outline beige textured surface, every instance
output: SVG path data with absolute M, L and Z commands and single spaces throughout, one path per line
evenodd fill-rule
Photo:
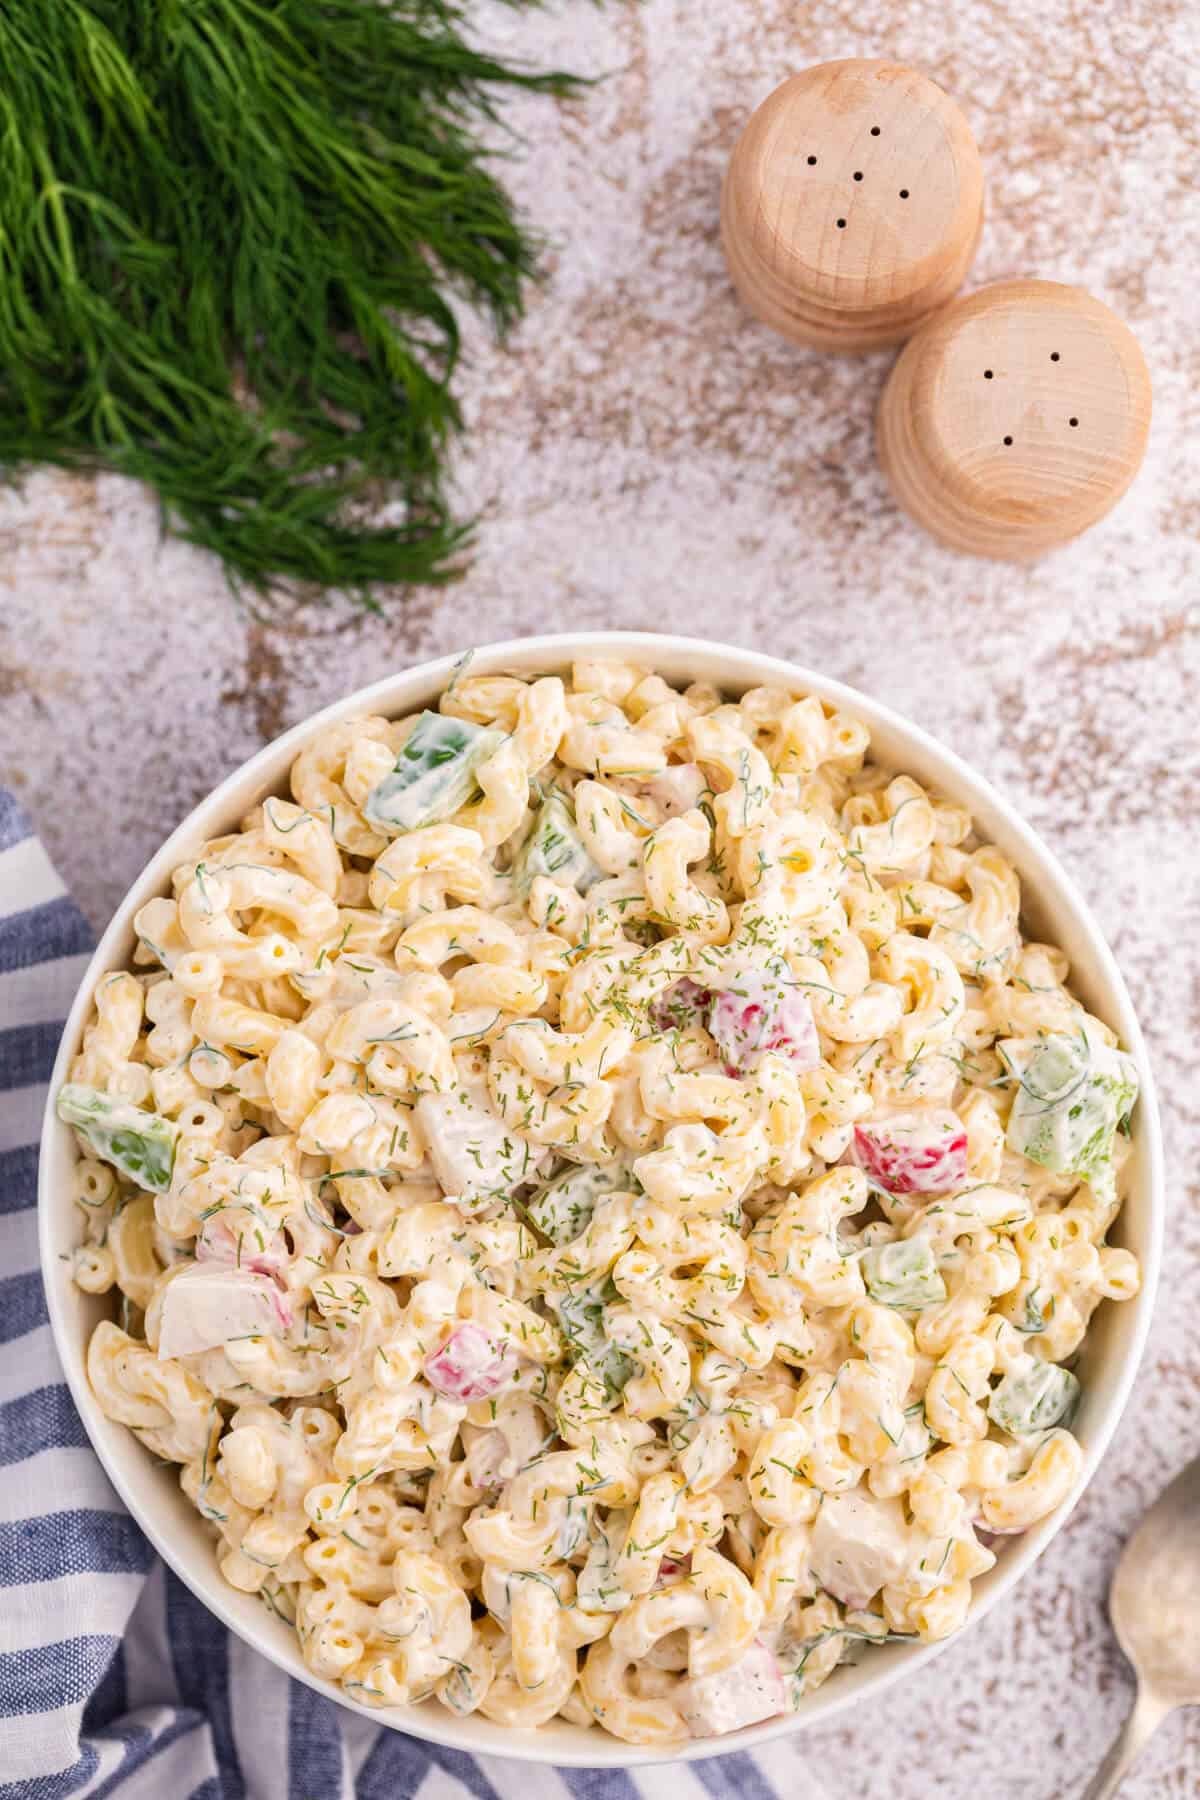
M 1148 1363 L 1115 1446 L 1073 1520 L 1015 1598 L 871 1716 L 795 1740 L 836 1800 L 1073 1797 L 1129 1702 L 1129 1677 L 1104 1623 L 1103 1594 L 1118 1544 L 1143 1505 L 1200 1443 L 1200 1120 L 1194 1072 L 1200 1016 L 1200 880 L 1192 821 L 1200 807 L 1200 327 L 1200 191 L 1196 184 L 1200 15 L 1192 0 L 962 0 L 952 7 L 793 0 L 655 0 L 592 10 L 583 1 L 553 18 L 495 21 L 512 43 L 612 77 L 580 106 L 523 106 L 532 152 L 512 180 L 557 243 L 551 279 L 509 355 L 478 344 L 466 394 L 473 433 L 460 471 L 464 495 L 485 516 L 478 557 L 456 590 L 410 596 L 377 619 L 314 611 L 268 626 L 238 614 L 205 556 L 159 539 L 153 505 L 128 485 L 36 476 L 21 495 L 0 490 L 0 778 L 13 784 L 97 924 L 165 833 L 220 776 L 288 722 L 391 667 L 468 643 L 554 627 L 615 625 L 692 631 L 795 656 L 878 695 L 942 737 L 1003 787 L 1061 855 L 1091 897 L 1125 968 L 1152 1045 L 1165 1107 L 1173 1215 L 1166 1277 Z M 979 564 L 938 550 L 892 509 L 871 455 L 871 419 L 889 357 L 839 362 L 793 348 L 743 317 L 726 283 L 715 237 L 722 163 L 747 111 L 791 68 L 846 54 L 886 54 L 925 67 L 965 105 L 990 176 L 988 222 L 972 281 L 1029 273 L 1087 285 L 1131 322 L 1145 347 L 1156 389 L 1156 417 L 1145 471 L 1115 514 L 1080 543 L 1027 570 Z M 1193 1800 L 1200 1791 L 1200 1717 L 1172 1723 L 1124 1791 L 1130 1800 Z

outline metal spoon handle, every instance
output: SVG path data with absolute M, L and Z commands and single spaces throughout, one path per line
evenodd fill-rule
M 1172 1708 L 1145 1690 L 1139 1690 L 1134 1706 L 1098 1771 L 1080 1800 L 1109 1800 L 1163 1719 Z

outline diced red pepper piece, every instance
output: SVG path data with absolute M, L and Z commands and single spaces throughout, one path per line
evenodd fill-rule
M 508 1341 L 498 1339 L 470 1321 L 457 1326 L 440 1348 L 425 1360 L 424 1371 L 429 1384 L 444 1397 L 463 1404 L 489 1398 L 509 1384 L 517 1369 L 519 1360 Z
M 680 1558 L 665 1556 L 661 1559 L 657 1576 L 652 1591 L 659 1591 L 686 1577 L 691 1571 L 692 1561 L 690 1553 Z
M 719 1048 L 729 1075 L 745 1074 L 757 1067 L 768 1052 L 783 1055 L 799 1073 L 817 1067 L 821 1058 L 819 1040 L 809 1001 L 801 989 L 783 977 L 750 969 L 730 986 L 714 995 L 707 1025 Z
M 282 1231 L 276 1230 L 268 1236 L 253 1226 L 238 1235 L 223 1217 L 215 1215 L 202 1223 L 195 1245 L 196 1260 L 203 1264 L 215 1264 L 280 1277 L 291 1263 L 292 1257 Z
M 966 1178 L 968 1143 L 966 1129 L 959 1117 L 947 1108 L 904 1111 L 857 1123 L 854 1131 L 853 1159 L 873 1180 L 893 1194 L 941 1193 L 961 1185 Z
M 685 1028 L 704 1019 L 713 998 L 711 990 L 696 983 L 688 977 L 683 977 L 655 997 L 649 1008 L 649 1018 L 655 1030 L 662 1032 Z

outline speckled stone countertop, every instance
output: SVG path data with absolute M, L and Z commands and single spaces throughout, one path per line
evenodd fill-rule
M 466 644 L 548 629 L 610 626 L 685 631 L 794 656 L 877 695 L 941 737 L 1002 787 L 1065 861 L 1091 898 L 1124 968 L 1149 1037 L 1164 1105 L 1172 1211 L 1164 1283 L 1147 1363 L 1114 1446 L 1071 1521 L 1018 1591 L 934 1665 L 855 1718 L 794 1739 L 798 1766 L 818 1770 L 832 1800 L 1067 1799 L 1078 1792 L 1130 1701 L 1131 1680 L 1107 1628 L 1103 1597 L 1118 1546 L 1143 1507 L 1200 1444 L 1200 1121 L 1194 1074 L 1200 1016 L 1200 866 L 1193 823 L 1200 808 L 1200 191 L 1196 178 L 1200 13 L 1193 0 L 961 0 L 953 6 L 741 0 L 579 4 L 551 16 L 488 18 L 510 46 L 610 77 L 581 103 L 524 102 L 515 110 L 530 150 L 510 175 L 528 210 L 556 240 L 548 282 L 506 354 L 476 338 L 465 393 L 471 433 L 459 472 L 465 504 L 483 515 L 477 558 L 461 585 L 398 599 L 378 618 L 313 608 L 268 622 L 237 611 L 213 562 L 159 536 L 153 503 L 129 484 L 38 475 L 0 497 L 0 778 L 16 788 L 85 909 L 99 925 L 162 837 L 219 778 L 284 726 L 381 673 Z M 715 230 L 722 164 L 748 111 L 792 68 L 851 54 L 886 55 L 925 68 L 965 105 L 990 178 L 988 221 L 971 283 L 1025 273 L 1080 282 L 1111 304 L 1138 332 L 1154 376 L 1156 412 L 1148 461 L 1130 496 L 1085 540 L 1025 570 L 943 553 L 893 510 L 872 455 L 872 414 L 889 357 L 839 361 L 791 348 L 742 315 L 725 278 Z M 1165 1727 L 1123 1793 L 1131 1800 L 1193 1800 L 1200 1791 L 1200 1718 L 1193 1712 Z

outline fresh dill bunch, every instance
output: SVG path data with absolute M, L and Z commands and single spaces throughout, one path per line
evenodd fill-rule
M 448 0 L 4 0 L 0 27 L 0 464 L 114 469 L 155 488 L 167 526 L 219 556 L 236 587 L 320 586 L 369 599 L 373 585 L 446 580 L 471 529 L 454 518 L 444 488 L 447 447 L 461 423 L 452 385 L 460 346 L 454 301 L 480 308 L 501 337 L 517 317 L 540 249 L 492 172 L 480 134 L 506 88 L 570 94 L 575 78 L 495 60 L 468 45 L 463 8 Z M 381 501 L 399 502 L 399 524 L 364 523 Z

